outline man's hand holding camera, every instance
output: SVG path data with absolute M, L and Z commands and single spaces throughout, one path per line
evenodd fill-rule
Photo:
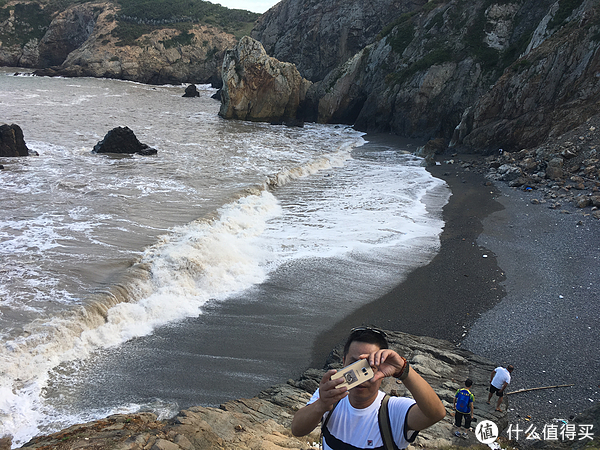
M 388 377 L 395 377 L 399 378 L 407 372 L 408 368 L 408 364 L 405 358 L 401 357 L 398 353 L 390 349 L 382 349 L 370 354 L 363 354 L 359 356 L 362 358 L 368 359 L 370 366 L 376 369 L 375 372 L 374 381 Z
M 337 386 L 344 383 L 345 381 L 344 377 L 333 380 L 331 380 L 331 376 L 335 374 L 338 370 L 332 369 L 326 372 L 321 381 L 319 387 L 319 400 L 323 402 L 324 411 L 330 411 L 337 402 L 348 395 L 348 390 L 345 386 L 337 388 Z

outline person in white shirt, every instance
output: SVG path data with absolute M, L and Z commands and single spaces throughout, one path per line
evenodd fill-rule
M 488 397 L 487 404 L 490 404 L 490 401 L 494 393 L 496 394 L 498 398 L 496 407 L 496 411 L 501 411 L 500 407 L 503 400 L 505 389 L 510 383 L 511 379 L 511 374 L 514 369 L 514 365 L 508 365 L 507 368 L 498 367 L 492 371 L 490 378 L 490 382 L 489 393 Z
M 420 375 L 410 368 L 408 362 L 396 352 L 389 349 L 385 333 L 380 330 L 369 327 L 359 327 L 352 330 L 344 349 L 343 365 L 347 366 L 361 359 L 367 359 L 375 374 L 373 378 L 348 391 L 346 387 L 336 387 L 344 382 L 343 377 L 331 381 L 331 376 L 336 373 L 335 369 L 330 370 L 323 376 L 318 389 L 308 403 L 295 414 L 291 425 L 292 433 L 296 436 L 304 436 L 313 431 L 322 419 L 323 445 L 324 450 L 346 448 L 371 449 L 383 448 L 383 439 L 379 428 L 378 417 L 379 407 L 385 395 L 379 388 L 384 377 L 394 377 L 402 381 L 414 398 L 390 397 L 388 405 L 389 418 L 394 444 L 399 448 L 405 448 L 415 439 L 418 432 L 445 418 L 446 410 L 439 398 L 432 388 Z

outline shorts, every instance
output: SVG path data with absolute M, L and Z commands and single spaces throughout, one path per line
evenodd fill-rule
M 462 425 L 462 421 L 464 417 L 464 428 L 469 429 L 471 425 L 472 418 L 470 413 L 462 413 L 458 411 L 455 411 L 455 425 L 460 428 Z
M 503 391 L 498 388 L 497 388 L 491 384 L 489 389 L 490 393 L 497 393 L 495 394 L 499 397 L 503 397 L 504 393 Z

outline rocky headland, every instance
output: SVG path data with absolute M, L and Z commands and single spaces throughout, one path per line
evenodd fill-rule
M 180 18 L 157 20 L 121 15 L 121 6 L 114 2 L 89 2 L 70 5 L 63 10 L 51 11 L 52 4 L 25 1 L 6 4 L 0 9 L 0 65 L 34 69 L 37 76 L 102 77 L 127 80 L 150 84 L 209 83 L 220 85 L 220 73 L 224 52 L 236 44 L 238 38 L 221 27 L 190 21 L 185 27 L 180 26 Z M 118 27 L 123 24 L 128 33 L 136 33 L 140 36 L 125 34 Z

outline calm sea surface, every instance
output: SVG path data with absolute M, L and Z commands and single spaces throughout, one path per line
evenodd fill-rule
M 48 78 L 14 75 L 18 69 L 0 69 L 0 123 L 19 124 L 29 149 L 40 156 L 0 159 L 0 283 L 0 435 L 13 434 L 15 447 L 38 435 L 117 412 L 152 411 L 164 418 L 194 404 L 216 405 L 229 399 L 255 395 L 260 389 L 285 380 L 309 363 L 314 334 L 395 286 L 408 271 L 431 260 L 438 250 L 442 208 L 450 194 L 445 184 L 427 173 L 401 143 L 393 146 L 366 142 L 367 137 L 349 127 L 307 124 L 304 129 L 219 119 L 219 103 L 209 97 L 216 91 L 200 85 L 201 98 L 182 98 L 185 86 L 151 86 L 117 80 Z M 100 155 L 90 152 L 110 129 L 127 125 L 141 141 L 159 150 L 155 157 Z

